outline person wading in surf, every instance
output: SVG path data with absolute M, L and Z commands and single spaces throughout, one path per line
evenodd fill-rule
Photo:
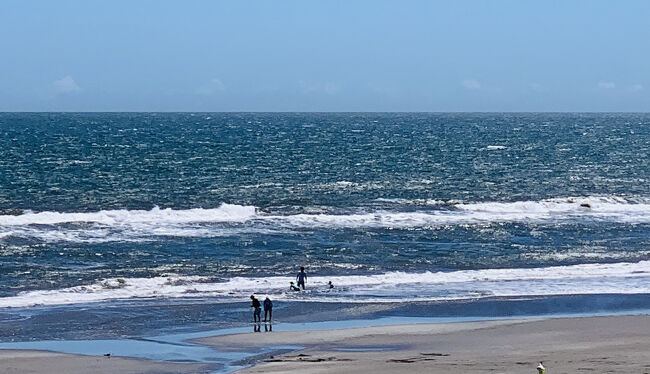
M 300 288 L 301 286 L 304 291 L 305 289 L 305 282 L 307 278 L 307 276 L 304 270 L 304 267 L 300 267 L 300 271 L 297 275 L 296 280 L 297 278 L 297 284 Z

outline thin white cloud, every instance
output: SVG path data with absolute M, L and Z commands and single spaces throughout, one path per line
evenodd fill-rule
M 644 89 L 643 85 L 639 84 L 634 84 L 628 87 L 629 91 L 634 92 L 638 92 L 643 90 Z
M 320 90 L 320 83 L 311 81 L 303 80 L 299 80 L 298 82 L 298 86 L 300 90 L 304 93 L 308 93 L 315 92 L 319 90 Z
M 323 87 L 323 91 L 328 94 L 335 94 L 341 90 L 341 85 L 337 83 L 331 82 L 327 82 L 329 83 L 325 83 Z
M 226 88 L 224 84 L 221 80 L 217 78 L 213 78 L 207 83 L 197 89 L 194 93 L 201 95 L 212 95 L 218 92 L 225 91 Z
M 60 94 L 73 94 L 81 92 L 82 89 L 77 84 L 71 76 L 66 76 L 58 80 L 56 80 L 52 83 L 56 92 Z
M 598 81 L 597 87 L 601 89 L 612 89 L 616 88 L 616 84 L 613 82 L 604 81 L 600 81 L 599 83 Z
M 479 81 L 472 79 L 465 79 L 460 82 L 461 86 L 466 89 L 471 90 L 477 90 L 481 89 L 481 84 Z
M 302 93 L 314 93 L 321 92 L 330 95 L 340 92 L 342 87 L 340 83 L 336 82 L 326 82 L 322 83 L 318 81 L 298 80 L 298 87 Z

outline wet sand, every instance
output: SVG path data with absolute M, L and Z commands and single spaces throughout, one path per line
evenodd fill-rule
M 189 373 L 207 373 L 211 372 L 211 367 L 205 364 L 158 362 L 141 359 L 117 357 L 91 356 L 66 354 L 45 351 L 27 350 L 0 350 L 0 373 L 5 374 L 14 373 L 29 374 L 33 373 L 44 374 L 60 373 L 73 374 L 91 373 L 96 374 L 143 374 L 147 373 L 156 374 Z
M 199 339 L 198 342 L 223 350 L 249 349 L 253 347 L 288 344 L 301 345 L 304 349 L 279 356 L 268 357 L 263 362 L 237 373 L 393 373 L 398 372 L 421 373 L 535 373 L 538 362 L 543 361 L 549 374 L 566 373 L 650 373 L 650 315 L 632 316 L 594 317 L 535 320 L 516 320 L 438 324 L 422 324 L 301 332 L 248 333 Z

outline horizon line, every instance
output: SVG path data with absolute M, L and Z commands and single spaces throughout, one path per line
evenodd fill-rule
M 312 113 L 335 114 L 370 113 L 383 113 L 387 114 L 392 113 L 410 113 L 435 114 L 456 113 L 460 114 L 503 113 L 515 114 L 520 113 L 560 114 L 578 113 L 587 114 L 650 114 L 650 111 L 557 111 L 254 111 L 247 111 L 243 110 L 239 111 L 234 110 L 230 111 L 191 111 L 183 110 L 177 111 L 171 110 L 153 111 L 139 110 L 135 111 L 131 110 L 119 111 L 121 110 L 95 111 L 76 111 L 74 110 L 68 111 L 5 111 L 0 110 L 0 114 L 37 113 L 56 113 L 61 114 L 70 113 L 86 113 L 90 114 L 95 113 L 97 114 L 102 113 L 189 113 L 248 113 L 284 113 L 289 114 Z

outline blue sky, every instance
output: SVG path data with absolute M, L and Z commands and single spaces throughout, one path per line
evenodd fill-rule
M 300 1 L 96 0 L 1 0 L 0 5 L 0 111 L 650 111 L 650 0 L 603 1 L 593 0 L 551 1 L 450 1 L 394 0 Z

